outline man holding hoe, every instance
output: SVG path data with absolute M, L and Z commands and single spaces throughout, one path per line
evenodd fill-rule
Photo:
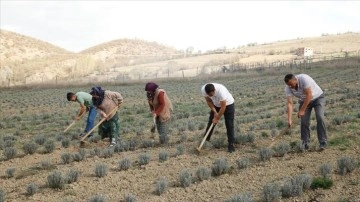
M 228 152 L 231 153 L 235 151 L 234 142 L 235 144 L 234 131 L 234 116 L 235 112 L 234 99 L 232 95 L 224 85 L 216 83 L 209 83 L 202 86 L 201 91 L 202 95 L 204 96 L 207 103 L 211 111 L 210 112 L 208 124 L 206 130 L 208 134 L 206 141 L 209 141 L 213 131 L 214 127 L 210 127 L 217 124 L 222 115 L 224 115 L 228 141 Z
M 325 98 L 322 90 L 314 80 L 313 78 L 306 74 L 292 75 L 294 74 L 287 74 L 284 78 L 285 84 L 286 82 L 285 92 L 287 99 L 287 106 L 288 126 L 291 127 L 292 125 L 293 100 L 293 96 L 299 98 L 299 110 L 296 116 L 301 119 L 301 139 L 303 143 L 304 149 L 308 150 L 310 141 L 310 119 L 312 109 L 314 108 L 316 117 L 317 125 L 317 134 L 319 145 L 320 150 L 324 150 L 327 144 L 327 137 L 324 114 Z
M 80 120 L 80 119 L 88 110 L 88 118 L 87 118 L 85 130 L 80 134 L 80 138 L 94 127 L 95 120 L 96 118 L 97 112 L 95 108 L 92 103 L 92 97 L 89 93 L 83 92 L 78 92 L 75 94 L 72 92 L 68 92 L 67 95 L 67 99 L 68 101 L 77 102 L 80 104 L 80 110 L 78 114 L 75 118 L 76 121 Z M 94 134 L 91 134 L 87 137 L 90 137 Z

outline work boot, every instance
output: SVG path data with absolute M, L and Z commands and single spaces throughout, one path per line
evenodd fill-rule
M 320 151 L 321 151 L 325 150 L 326 146 L 326 142 L 321 142 L 319 147 Z
M 112 147 L 116 145 L 116 141 L 115 138 L 111 138 L 111 142 L 109 146 L 110 147 Z
M 228 143 L 228 152 L 231 153 L 235 151 L 234 144 L 230 143 L 229 145 Z
M 302 142 L 302 143 L 304 150 L 309 150 L 310 146 L 310 143 L 305 141 Z

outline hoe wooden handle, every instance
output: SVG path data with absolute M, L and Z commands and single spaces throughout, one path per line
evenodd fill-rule
M 77 120 L 73 120 L 73 122 L 63 131 L 64 133 L 68 130 L 75 124 Z M 80 118 L 86 113 L 84 112 L 85 113 L 81 114 Z
M 106 120 L 106 117 L 103 118 L 89 131 L 82 137 L 80 141 L 83 142 L 88 135 L 92 132 L 102 123 Z M 108 115 L 109 115 L 116 111 L 119 107 L 115 107 Z
M 64 133 L 72 127 L 76 122 L 75 120 L 63 131 Z
M 197 149 L 199 151 L 200 151 L 208 136 L 210 132 L 214 126 L 214 124 L 212 123 L 206 133 L 200 145 Z

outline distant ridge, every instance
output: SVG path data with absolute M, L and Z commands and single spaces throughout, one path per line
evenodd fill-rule
M 204 54 L 178 50 L 169 46 L 137 39 L 117 39 L 94 46 L 77 53 L 71 52 L 47 42 L 13 32 L 0 29 L 0 86 L 6 86 L 25 85 L 33 83 L 67 81 L 71 80 L 79 82 L 118 80 L 150 79 L 166 77 L 184 77 L 197 75 L 201 72 L 214 72 L 219 65 L 224 65 L 230 62 L 245 63 L 268 62 L 288 60 L 296 57 L 295 52 L 300 47 L 312 47 L 316 55 L 339 53 L 350 51 L 360 52 L 360 33 L 349 32 L 341 34 L 324 34 L 318 37 L 302 38 L 272 42 L 261 44 L 253 43 L 240 46 L 233 44 L 239 48 L 228 49 L 221 51 L 208 52 Z

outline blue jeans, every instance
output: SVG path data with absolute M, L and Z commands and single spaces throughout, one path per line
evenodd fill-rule
M 234 144 L 235 140 L 234 135 L 234 122 L 235 108 L 234 104 L 230 104 L 232 105 L 227 105 L 224 114 L 225 122 L 227 133 L 228 144 L 230 145 Z M 210 113 L 208 123 L 206 130 L 207 131 L 208 131 L 214 117 L 214 115 L 213 111 L 210 111 Z M 209 141 L 213 132 L 214 126 L 209 133 L 208 138 L 207 136 L 207 141 Z M 221 109 L 219 107 L 215 107 L 215 108 L 217 112 Z
M 305 115 L 301 117 L 301 139 L 304 143 L 308 143 L 310 140 L 310 118 L 312 109 L 314 108 L 316 117 L 317 125 L 317 134 L 318 140 L 320 144 L 326 144 L 327 140 L 326 126 L 325 123 L 324 118 L 325 98 L 323 94 L 321 96 L 314 100 L 310 102 L 305 111 Z M 299 101 L 299 110 L 303 104 L 303 101 Z
M 84 133 L 86 133 L 91 130 L 94 126 L 95 121 L 97 113 L 96 109 L 93 105 L 92 107 L 89 107 L 88 117 L 86 123 L 86 129 L 85 127 Z M 89 135 L 93 135 L 93 131 L 92 133 Z

